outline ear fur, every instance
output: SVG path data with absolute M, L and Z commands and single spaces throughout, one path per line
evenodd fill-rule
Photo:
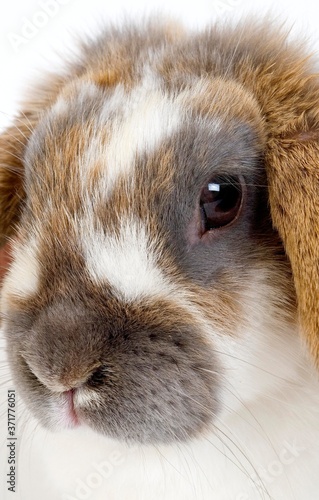
M 286 252 L 290 260 L 294 277 L 301 328 L 316 364 L 319 369 L 319 85 L 318 78 L 314 75 L 312 79 L 303 84 L 299 106 L 300 117 L 291 121 L 287 120 L 285 128 L 278 135 L 274 135 L 269 141 L 266 162 L 268 174 L 270 204 L 273 222 L 283 241 Z M 298 69 L 295 75 L 302 87 L 303 76 Z
M 23 180 L 23 163 L 22 159 L 28 138 L 30 136 L 32 123 L 28 117 L 21 117 L 16 120 L 16 124 L 4 131 L 0 137 L 0 248 L 6 243 L 7 239 L 14 231 L 14 227 L 19 217 L 19 207 L 24 197 Z

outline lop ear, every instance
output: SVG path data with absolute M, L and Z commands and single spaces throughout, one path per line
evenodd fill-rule
M 0 248 L 6 243 L 8 237 L 13 234 L 15 225 L 19 218 L 20 205 L 24 198 L 24 190 L 23 183 L 24 173 L 23 160 L 24 152 L 28 139 L 31 134 L 34 123 L 34 119 L 25 115 L 16 119 L 15 124 L 11 126 L 0 135 Z
M 266 165 L 268 176 L 270 205 L 273 222 L 283 241 L 286 251 L 291 263 L 297 296 L 299 317 L 302 332 L 319 369 L 319 85 L 312 85 L 304 95 L 304 109 L 299 118 L 292 123 L 287 123 L 286 130 L 279 135 L 270 140 L 266 157 Z

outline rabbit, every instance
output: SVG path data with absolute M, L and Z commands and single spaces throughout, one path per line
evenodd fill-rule
M 98 36 L 80 41 L 80 56 L 66 63 L 64 72 L 46 75 L 26 97 L 18 117 L 0 136 L 1 325 L 13 385 L 34 428 L 24 428 L 20 446 L 28 464 L 20 462 L 19 498 L 126 500 L 247 500 L 251 499 L 316 500 L 318 496 L 319 439 L 318 324 L 318 123 L 319 81 L 307 45 L 288 36 L 288 30 L 266 19 L 254 19 L 191 31 L 175 20 L 154 18 L 105 28 Z

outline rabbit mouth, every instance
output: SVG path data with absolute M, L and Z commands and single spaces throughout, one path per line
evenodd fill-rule
M 74 404 L 74 394 L 75 390 L 71 389 L 72 390 L 66 391 L 63 395 L 64 399 L 65 419 L 65 423 L 67 427 L 72 427 L 70 428 L 78 427 L 81 423 Z

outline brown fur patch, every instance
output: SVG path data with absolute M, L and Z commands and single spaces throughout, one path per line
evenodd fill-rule
M 319 147 L 317 141 L 305 141 L 304 136 L 300 141 L 300 132 L 296 132 L 297 139 L 277 139 L 270 142 L 267 156 L 270 199 L 273 220 L 281 235 L 292 266 L 297 294 L 300 319 L 305 336 L 315 360 L 319 365 L 319 246 L 318 242 L 319 228 L 319 171 L 318 167 L 319 155 Z
M 92 81 L 98 85 L 102 86 L 103 87 L 112 87 L 119 83 L 122 79 L 122 74 L 123 73 L 118 70 L 114 69 L 108 69 L 104 71 L 100 71 L 97 75 L 93 72 L 87 75 L 89 81 Z

